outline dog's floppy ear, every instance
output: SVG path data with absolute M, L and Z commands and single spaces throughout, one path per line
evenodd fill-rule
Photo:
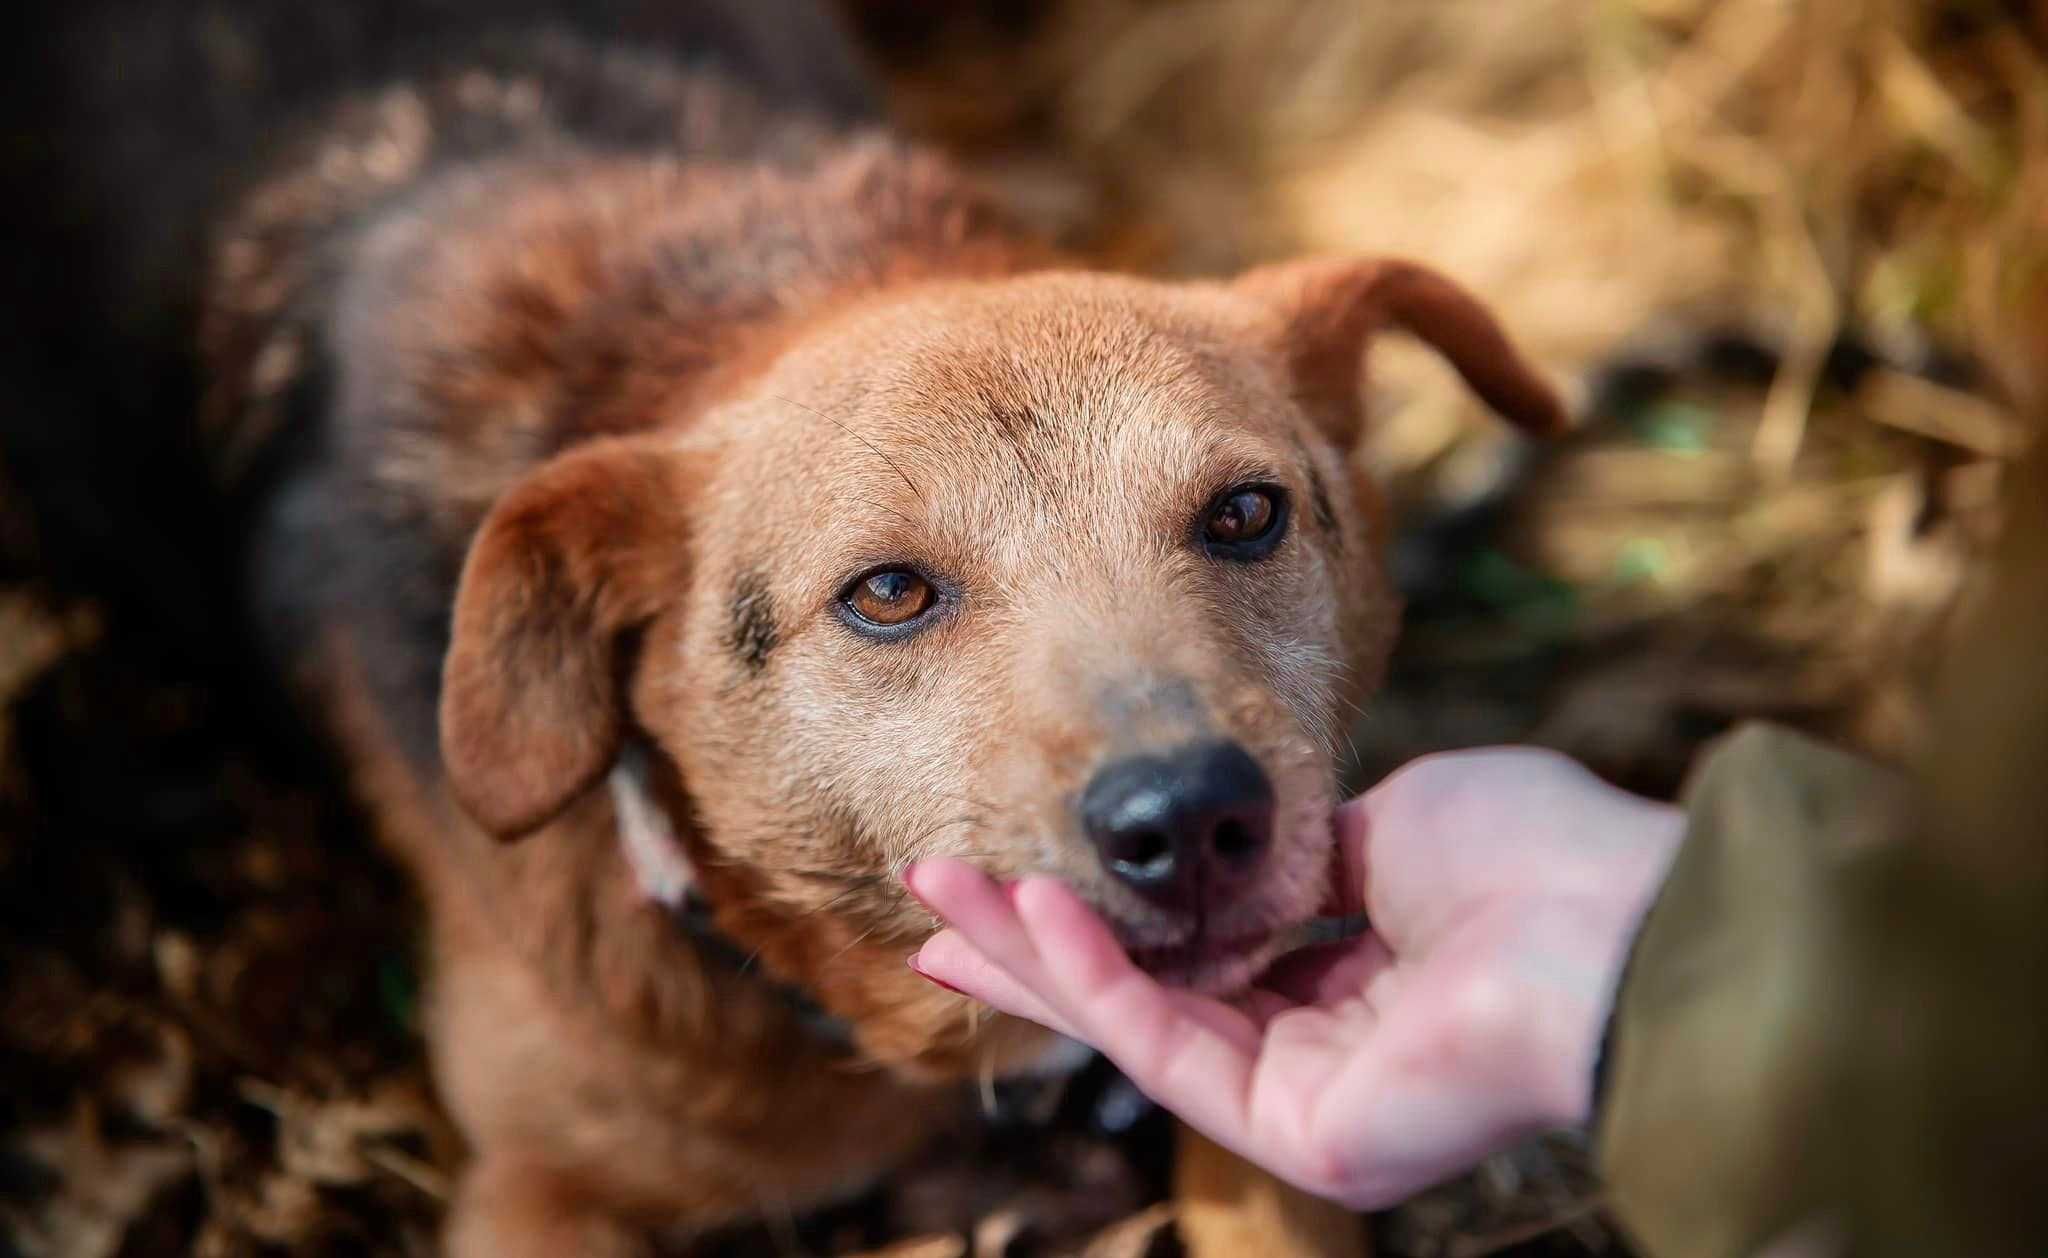
M 626 645 L 682 590 L 688 567 L 688 520 L 680 459 L 645 438 L 599 440 L 558 457 L 506 492 L 491 510 L 468 552 L 458 590 L 440 703 L 440 745 L 452 792 L 474 819 L 499 837 L 517 837 L 546 822 L 607 772 L 618 755 L 625 729 Z
M 1262 302 L 1281 317 L 1281 344 L 1297 394 L 1328 428 L 1333 440 L 1347 446 L 1357 437 L 1362 421 L 1360 382 L 1364 356 L 1373 336 L 1384 327 L 1397 327 L 1428 343 L 1454 366 L 1474 392 L 1511 423 L 1542 436 L 1562 431 L 1568 423 L 1565 408 L 1541 374 L 1516 350 L 1496 320 L 1475 296 L 1442 274 L 1417 263 L 1390 258 L 1326 258 L 1281 263 L 1252 269 L 1233 282 L 1237 290 Z

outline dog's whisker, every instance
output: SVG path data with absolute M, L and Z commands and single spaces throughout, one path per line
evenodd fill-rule
M 761 1194 L 756 1197 L 764 1221 L 779 1253 L 793 1257 L 805 1253 L 796 1224 L 795 1213 L 788 1200 L 779 1194 L 771 1195 Z
M 979 859 L 989 859 L 998 858 L 1010 854 L 1000 849 L 990 848 L 966 848 L 946 851 L 944 855 L 949 858 L 972 862 Z M 900 883 L 901 870 L 914 862 L 906 859 L 898 864 L 896 871 Z
M 868 928 L 828 958 L 820 968 L 827 968 L 845 956 L 878 931 L 881 928 L 877 925 Z
M 827 912 L 849 898 L 863 891 L 872 890 L 881 880 L 875 879 L 847 889 L 820 904 L 804 910 L 781 924 L 780 929 L 758 944 L 743 960 L 737 970 L 741 973 L 748 973 L 763 951 L 807 926 L 810 919 Z
M 945 830 L 955 826 L 980 824 L 984 819 L 981 814 L 968 814 L 940 822 L 930 827 L 913 838 L 904 846 L 911 855 L 913 860 L 923 856 L 925 846 L 929 841 Z
M 902 468 L 873 442 L 838 419 L 815 408 L 782 395 L 772 394 L 775 399 L 805 411 L 832 424 L 864 445 L 896 473 L 920 501 L 929 504 L 921 490 Z
M 995 811 L 995 805 L 990 801 L 974 795 L 947 791 L 929 787 L 925 793 L 933 798 L 966 805 L 970 807 L 987 811 Z
M 783 922 L 775 933 L 759 943 L 741 962 L 738 972 L 749 973 L 762 953 L 795 933 L 808 927 L 811 919 L 828 912 L 850 898 L 864 891 L 877 892 L 898 903 L 911 897 L 900 882 L 900 865 L 894 877 L 866 876 L 839 893 Z M 830 965 L 881 929 L 883 924 L 877 922 L 824 963 Z M 1001 855 L 995 848 L 973 848 L 947 853 L 957 858 L 970 860 Z M 945 824 L 957 824 L 972 818 L 958 818 Z M 936 833 L 936 828 L 926 834 Z
M 995 1088 L 997 1070 L 994 1043 L 985 1040 L 980 1047 L 978 1074 L 980 1100 L 984 1116 L 993 1119 L 998 1111 L 998 1100 Z
M 877 875 L 837 871 L 792 868 L 784 871 L 795 877 L 855 888 L 875 885 L 884 880 Z
M 845 900 L 863 891 L 872 889 L 875 883 L 867 881 L 859 885 L 850 887 L 820 905 L 806 911 L 794 920 L 801 920 L 830 910 Z
M 899 509 L 886 504 L 867 499 L 861 499 L 860 502 L 864 505 L 892 516 L 907 524 L 914 525 L 918 522 L 907 513 Z

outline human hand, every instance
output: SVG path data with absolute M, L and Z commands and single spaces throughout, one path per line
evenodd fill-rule
M 1163 987 L 1134 966 L 1101 919 L 1060 882 L 1034 876 L 1004 889 L 962 861 L 926 861 L 905 872 L 910 891 L 948 923 L 910 962 L 924 976 L 1097 1047 L 1146 1093 L 1217 1142 L 1305 1189 L 1365 1210 L 1392 1204 L 1531 1133 L 1588 1121 L 1594 1065 L 1616 984 L 1638 922 L 1661 884 L 1683 832 L 1681 812 L 1613 789 L 1567 758 L 1532 748 L 1502 748 L 1431 756 L 1410 764 L 1336 814 L 1340 856 L 1333 910 L 1367 913 L 1371 928 L 1356 941 L 1287 958 L 1231 1003 Z

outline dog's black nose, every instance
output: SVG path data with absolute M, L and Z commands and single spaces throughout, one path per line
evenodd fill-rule
M 1080 804 L 1081 817 L 1106 869 L 1123 882 L 1162 905 L 1187 908 L 1205 885 L 1214 893 L 1252 871 L 1270 843 L 1275 799 L 1269 779 L 1256 761 L 1236 742 L 1190 746 L 1163 756 L 1143 756 L 1117 761 L 1101 769 L 1085 789 Z

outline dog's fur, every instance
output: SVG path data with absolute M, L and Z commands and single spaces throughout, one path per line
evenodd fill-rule
M 1083 272 L 1012 227 L 933 154 L 769 108 L 717 80 L 571 45 L 546 45 L 515 72 L 462 65 L 341 104 L 241 199 L 212 248 L 203 327 L 208 421 L 225 448 L 283 451 L 257 535 L 258 610 L 331 726 L 382 832 L 424 888 L 433 927 L 431 1034 L 438 1080 L 475 1153 L 450 1219 L 458 1254 L 636 1252 L 650 1237 L 851 1191 L 919 1144 L 958 1107 L 960 1079 L 1038 1067 L 1059 1045 L 918 980 L 903 962 L 933 924 L 896 881 L 912 859 L 961 853 L 1000 875 L 1046 870 L 1068 879 L 1183 982 L 1240 986 L 1272 955 L 1274 933 L 1315 913 L 1327 882 L 1336 743 L 1381 670 L 1398 612 L 1378 557 L 1386 529 L 1355 460 L 1365 344 L 1390 323 L 1432 340 L 1497 409 L 1534 430 L 1559 426 L 1557 403 L 1472 299 L 1412 264 L 1334 259 L 1263 268 L 1229 281 L 1171 284 Z M 1192 921 L 1144 902 L 1103 874 L 1073 815 L 1082 784 L 1109 758 L 1222 736 L 1251 750 L 1278 794 L 1275 846 L 1256 885 Z M 1246 481 L 1281 485 L 1292 506 L 1288 537 L 1259 563 L 1213 560 L 1195 541 L 1206 505 Z M 836 605 L 849 580 L 888 564 L 931 573 L 939 602 L 921 633 L 885 642 L 855 632 Z M 684 928 L 685 900 L 707 906 L 710 930 Z M 598 136 L 589 117 L 643 120 Z M 821 1032 L 813 1003 L 848 1031 Z

